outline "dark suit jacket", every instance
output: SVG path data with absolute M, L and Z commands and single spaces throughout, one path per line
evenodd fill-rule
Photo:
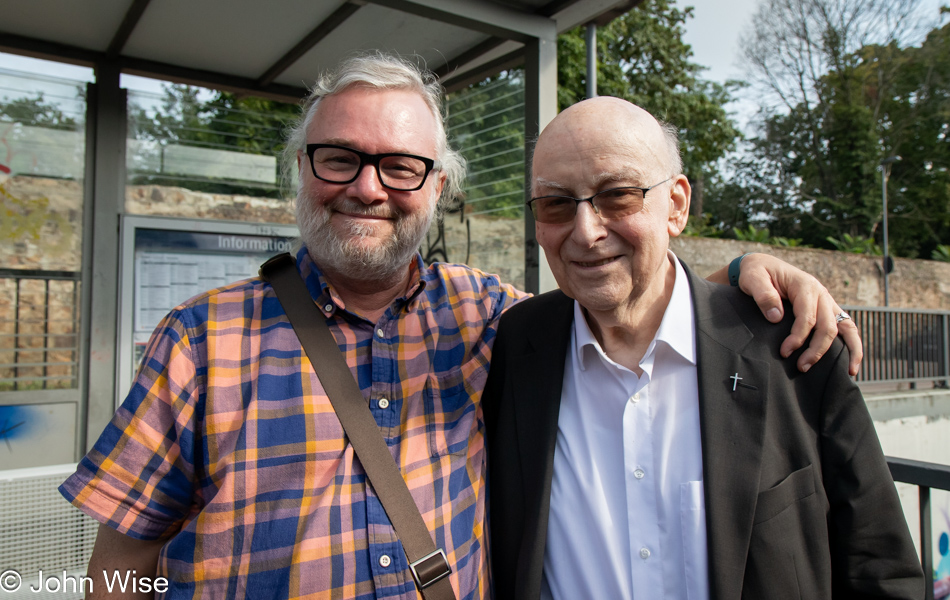
M 923 577 L 889 471 L 863 398 L 847 374 L 848 354 L 837 339 L 825 357 L 804 374 L 797 371 L 795 358 L 781 359 L 778 350 L 791 325 L 790 309 L 781 325 L 768 324 L 751 298 L 734 288 L 712 284 L 689 274 L 695 310 L 700 414 L 711 600 L 759 600 L 849 598 L 923 598 Z M 488 449 L 489 541 L 495 599 L 537 600 L 540 592 L 563 372 L 573 318 L 573 301 L 557 290 L 517 304 L 504 315 L 494 347 L 488 383 L 483 397 Z M 732 374 L 738 373 L 749 387 L 733 388 Z

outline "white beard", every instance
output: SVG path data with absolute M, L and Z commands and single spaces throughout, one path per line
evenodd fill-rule
M 428 210 L 410 214 L 383 205 L 368 205 L 345 198 L 338 198 L 325 205 L 301 185 L 296 202 L 296 218 L 301 237 L 315 263 L 323 269 L 328 269 L 357 280 L 376 282 L 390 281 L 406 270 L 429 228 L 436 210 L 436 202 L 431 202 Z M 341 210 L 349 214 L 363 214 L 370 216 L 393 218 L 395 231 L 386 239 L 374 244 L 366 244 L 367 239 L 375 233 L 375 226 L 354 222 L 340 235 L 329 222 L 333 210 Z

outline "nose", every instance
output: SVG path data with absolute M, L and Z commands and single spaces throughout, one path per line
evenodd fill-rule
M 606 237 L 607 233 L 603 218 L 595 212 L 594 208 L 591 202 L 582 202 L 577 205 L 576 214 L 574 220 L 571 236 L 572 240 L 581 247 L 590 248 L 594 246 L 596 242 Z
M 355 180 L 348 185 L 347 192 L 350 197 L 366 204 L 373 204 L 377 202 L 384 201 L 388 198 L 388 194 L 386 190 L 382 185 L 375 167 L 370 164 L 363 164 Z

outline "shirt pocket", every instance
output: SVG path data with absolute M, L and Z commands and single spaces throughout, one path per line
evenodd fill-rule
M 485 382 L 485 375 L 465 379 L 462 368 L 458 367 L 447 371 L 428 374 L 424 394 L 425 419 L 430 452 L 434 456 L 462 454 L 467 452 L 477 412 L 476 398 L 480 396 Z

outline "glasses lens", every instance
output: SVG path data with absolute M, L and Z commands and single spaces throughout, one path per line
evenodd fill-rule
M 592 200 L 600 215 L 606 219 L 618 219 L 637 212 L 642 209 L 644 197 L 642 189 L 638 188 L 615 188 L 617 189 L 606 190 L 594 196 Z
M 535 197 L 531 202 L 531 207 L 535 220 L 541 223 L 550 224 L 559 224 L 568 222 L 572 220 L 576 212 L 577 203 L 574 198 L 558 196 Z
M 426 164 L 420 159 L 408 156 L 396 155 L 383 157 L 379 163 L 379 171 L 383 184 L 393 189 L 400 190 L 411 190 L 419 188 L 422 184 L 427 174 Z
M 315 173 L 319 178 L 329 182 L 345 183 L 352 180 L 356 175 L 361 163 L 359 156 L 349 150 L 338 148 L 319 148 L 314 151 L 312 160 Z

